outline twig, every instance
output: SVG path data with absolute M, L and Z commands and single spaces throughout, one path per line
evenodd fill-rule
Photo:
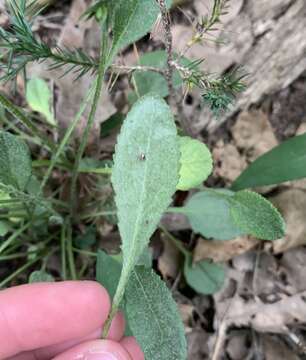
M 165 70 L 160 68 L 158 68 L 151 66 L 130 66 L 115 64 L 114 63 L 111 67 L 112 70 L 116 70 L 119 72 L 128 73 L 136 71 L 140 71 L 144 72 L 149 71 L 158 73 L 164 76 L 165 76 Z
M 157 0 L 161 12 L 162 22 L 165 34 L 165 41 L 164 41 L 167 54 L 167 68 L 165 72 L 165 77 L 167 81 L 168 85 L 169 91 L 170 96 L 174 96 L 173 77 L 173 72 L 174 68 L 173 63 L 173 41 L 171 29 L 171 23 L 169 13 L 166 6 L 165 0 Z
M 224 344 L 226 338 L 226 334 L 227 328 L 228 326 L 226 321 L 222 321 L 218 332 L 217 339 L 214 349 L 213 354 L 211 358 L 211 360 L 220 360 L 220 355 L 223 350 Z
M 160 8 L 165 37 L 164 43 L 167 54 L 167 68 L 164 75 L 168 85 L 169 94 L 170 98 L 170 103 L 172 102 L 176 105 L 179 116 L 178 116 L 181 126 L 185 133 L 190 134 L 192 133 L 189 127 L 188 122 L 184 115 L 182 101 L 176 98 L 175 90 L 173 84 L 173 73 L 176 68 L 175 66 L 173 54 L 173 39 L 171 29 L 171 23 L 169 13 L 166 6 L 165 0 L 156 0 Z

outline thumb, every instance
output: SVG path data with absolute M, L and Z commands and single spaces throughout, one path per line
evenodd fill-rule
M 132 360 L 132 359 L 126 350 L 118 343 L 113 341 L 107 340 L 96 340 L 81 344 L 55 357 L 53 360 L 69 360 L 73 359 L 86 360 Z

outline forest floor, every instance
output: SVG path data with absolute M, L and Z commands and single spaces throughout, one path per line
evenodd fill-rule
M 306 181 L 302 180 L 281 185 L 256 189 L 274 203 L 282 213 L 287 223 L 287 236 L 272 243 L 259 241 L 249 237 L 242 237 L 228 241 L 210 241 L 192 233 L 185 218 L 178 215 L 166 215 L 162 220 L 164 225 L 193 252 L 194 261 L 207 259 L 226 264 L 227 278 L 223 289 L 213 296 L 199 295 L 188 286 L 182 277 L 182 257 L 176 248 L 158 231 L 154 234 L 151 245 L 153 251 L 154 267 L 171 288 L 183 318 L 189 345 L 189 360 L 220 359 L 235 360 L 250 359 L 285 360 L 306 359 L 306 202 Z M 205 142 L 213 153 L 214 171 L 205 185 L 216 187 L 228 187 L 251 162 L 286 139 L 306 132 L 306 65 L 286 86 L 267 88 L 264 93 L 249 101 L 247 93 L 232 112 L 226 117 L 218 119 L 211 117 L 201 105 L 199 94 L 195 91 L 187 95 L 184 104 L 184 112 L 190 120 L 193 136 Z M 93 22 L 78 22 L 87 5 L 85 0 L 57 1 L 35 20 L 35 32 L 48 43 L 84 49 L 94 56 L 98 53 L 99 31 Z M 257 46 L 248 34 L 247 26 L 233 31 L 232 27 L 238 16 L 245 18 L 245 2 L 236 0 L 222 29 L 222 36 L 229 38 L 224 50 L 221 45 L 210 44 L 194 48 L 192 55 L 197 58 L 205 57 L 204 67 L 217 72 L 226 70 L 237 64 L 243 65 L 244 55 L 261 56 L 253 48 Z M 111 159 L 119 127 L 115 127 L 101 138 L 101 125 L 111 116 L 118 112 L 126 114 L 129 108 L 129 97 L 132 90 L 128 75 L 121 75 L 110 92 L 104 92 L 86 155 L 101 160 Z M 28 77 L 39 77 L 49 80 L 53 90 L 55 114 L 59 124 L 59 129 L 65 129 L 75 113 L 91 82 L 90 75 L 83 76 L 75 87 L 69 74 L 62 78 L 57 70 L 49 72 L 43 64 L 34 64 L 28 70 Z M 174 43 L 176 51 L 180 51 L 181 43 L 191 30 L 189 16 L 200 16 L 208 10 L 207 1 L 196 0 L 184 2 L 172 11 Z M 94 235 L 86 233 L 87 227 L 82 223 L 78 225 L 80 233 L 95 237 L 96 246 L 115 253 L 120 245 L 119 232 L 110 217 L 101 217 L 90 223 Z M 137 57 L 147 51 L 163 48 L 160 32 L 156 30 L 151 39 L 147 37 L 137 43 L 137 51 L 131 46 L 121 54 L 120 63 L 127 64 L 137 63 Z M 84 175 L 80 179 L 80 209 L 89 195 L 88 188 L 97 180 L 102 185 L 106 180 Z M 59 273 L 60 261 L 55 254 L 48 259 L 47 269 L 56 278 Z M 4 277 L 11 269 L 19 266 L 19 261 L 0 263 L 0 277 Z M 83 278 L 94 277 L 94 259 L 87 258 Z M 15 103 L 23 106 L 24 83 L 18 81 Z M 186 192 L 178 192 L 175 201 L 177 206 L 183 204 L 190 194 Z M 104 183 L 101 198 L 109 199 L 110 185 Z M 86 119 L 85 115 L 75 135 L 74 143 L 77 143 Z M 28 272 L 24 272 L 11 285 L 27 281 Z M 0 24 L 5 27 L 6 17 L 0 15 Z M 62 191 L 65 198 L 65 178 L 55 179 L 64 183 Z M 257 88 L 262 83 L 256 78 Z M 230 45 L 233 37 L 236 45 Z M 84 266 L 84 260 L 77 265 Z M 6 86 L 1 91 L 9 91 Z M 240 44 L 239 51 L 235 46 Z

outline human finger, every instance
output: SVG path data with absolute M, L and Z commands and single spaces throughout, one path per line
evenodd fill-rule
M 58 356 L 52 360 L 69 360 L 73 359 L 100 360 L 139 360 L 137 359 L 133 359 L 125 349 L 117 342 L 109 340 L 97 340 L 95 341 L 87 342 L 77 346 Z
M 4 290 L 0 294 L 0 359 L 5 359 L 21 352 L 44 347 L 82 337 L 100 327 L 105 321 L 108 315 L 110 308 L 110 302 L 109 297 L 105 289 L 96 282 L 83 281 L 83 282 L 42 283 L 21 286 Z

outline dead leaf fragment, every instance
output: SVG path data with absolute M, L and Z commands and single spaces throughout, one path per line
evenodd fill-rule
M 263 111 L 259 110 L 252 110 L 247 112 L 243 112 L 239 115 L 237 120 L 231 130 L 235 145 L 243 151 L 247 155 L 247 159 L 249 162 L 253 161 L 257 158 L 270 150 L 275 147 L 278 143 L 268 119 L 267 115 Z
M 225 262 L 254 248 L 259 242 L 259 240 L 249 237 L 245 236 L 243 237 L 239 237 L 235 239 L 231 240 L 222 241 L 212 240 L 207 240 L 200 238 L 194 250 L 193 260 L 196 262 L 207 259 L 213 260 L 215 262 Z
M 247 163 L 244 157 L 240 155 L 236 147 L 232 144 L 224 144 L 223 140 L 219 140 L 213 150 L 213 158 L 216 165 L 215 167 L 214 174 L 216 176 L 222 177 L 223 179 L 229 183 L 232 183 L 241 173 L 247 166 Z
M 158 267 L 164 278 L 170 278 L 175 279 L 178 275 L 180 269 L 181 255 L 177 248 L 172 244 L 172 242 L 167 239 L 163 236 L 162 235 L 163 246 L 164 244 L 164 249 L 162 254 L 158 259 Z
M 281 253 L 291 248 L 306 244 L 306 192 L 302 190 L 298 189 L 289 189 L 274 197 L 270 199 L 275 206 L 279 209 L 285 220 L 286 226 L 286 236 L 283 238 L 275 241 L 270 244 L 274 253 Z

